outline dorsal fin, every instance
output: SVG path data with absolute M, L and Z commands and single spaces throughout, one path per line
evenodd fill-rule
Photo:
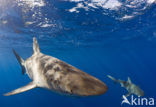
M 130 77 L 128 77 L 128 83 L 132 83 Z
M 36 37 L 33 37 L 33 50 L 34 54 L 39 53 L 40 53 L 39 45 L 37 41 Z

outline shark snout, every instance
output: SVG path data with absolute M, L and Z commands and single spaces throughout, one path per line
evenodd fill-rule
M 138 92 L 138 96 L 144 96 L 144 90 L 143 92 L 142 90 Z
M 77 79 L 76 78 L 73 80 L 71 85 L 70 86 L 71 89 L 73 94 L 80 96 L 90 96 L 99 95 L 103 94 L 107 92 L 108 88 L 103 82 L 95 78 L 90 76 L 82 77 L 80 76 L 79 78 L 79 75 Z M 74 82 L 75 80 L 78 80 L 78 82 Z

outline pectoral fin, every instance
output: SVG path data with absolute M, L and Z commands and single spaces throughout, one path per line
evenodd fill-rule
M 8 96 L 13 95 L 24 92 L 37 87 L 36 84 L 35 84 L 32 82 L 29 83 L 29 84 L 20 88 L 14 90 L 8 93 L 4 94 L 4 96 Z

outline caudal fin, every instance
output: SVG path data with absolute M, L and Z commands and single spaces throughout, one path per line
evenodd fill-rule
M 13 52 L 17 59 L 22 69 L 22 74 L 26 73 L 25 72 L 25 65 L 24 67 L 25 63 L 24 65 L 25 62 L 16 52 L 13 48 Z

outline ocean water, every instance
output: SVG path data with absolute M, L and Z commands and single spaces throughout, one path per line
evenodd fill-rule
M 156 30 L 156 0 L 79 0 L 6 0 L 0 0 L 0 107 L 11 107 L 9 106 L 17 107 L 120 107 L 122 100 L 122 95 L 127 94 L 127 91 L 118 84 L 114 84 L 106 75 L 110 75 L 116 78 L 121 79 L 126 81 L 129 76 L 132 82 L 139 86 L 145 93 L 144 98 L 156 98 Z M 45 89 L 37 88 L 16 95 L 5 97 L 3 94 L 25 85 L 31 81 L 27 75 L 22 75 L 21 68 L 11 50 L 15 49 L 20 56 L 25 59 L 31 56 L 33 52 L 32 49 L 32 37 L 37 37 L 42 53 L 56 57 L 90 74 L 105 82 L 109 89 L 105 94 L 99 96 L 83 97 L 71 97 L 58 94 Z M 128 106 L 128 104 L 123 104 L 122 106 Z

